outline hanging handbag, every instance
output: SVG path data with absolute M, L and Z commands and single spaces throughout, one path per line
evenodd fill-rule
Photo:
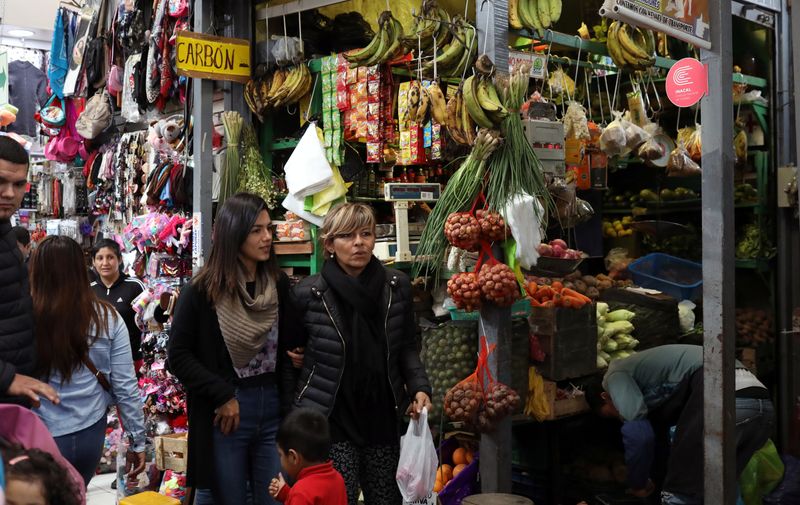
M 61 101 L 56 94 L 52 94 L 47 101 L 35 115 L 35 119 L 42 124 L 45 128 L 52 129 L 58 129 L 65 125 L 66 117 Z

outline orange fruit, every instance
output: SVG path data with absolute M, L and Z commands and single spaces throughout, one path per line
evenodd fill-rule
M 453 469 L 451 465 L 443 464 L 445 465 L 441 465 L 437 471 L 437 479 L 441 481 L 444 485 L 451 480 L 453 476 Z
M 434 486 L 433 491 L 437 493 L 441 491 L 443 488 L 444 487 L 441 481 L 437 479 Z
M 467 464 L 458 464 L 453 470 L 453 479 L 467 467 Z
M 467 463 L 467 452 L 464 448 L 458 447 L 454 452 L 452 458 L 454 465 L 461 465 Z
M 474 454 L 472 451 L 468 451 L 466 455 L 466 462 L 467 464 L 471 464 L 473 462 L 474 458 Z

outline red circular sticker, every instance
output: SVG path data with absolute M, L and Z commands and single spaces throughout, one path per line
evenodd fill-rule
M 707 91 L 707 71 L 705 66 L 699 61 L 693 58 L 684 58 L 675 63 L 669 71 L 667 76 L 666 85 L 666 90 L 669 100 L 675 105 L 679 107 L 689 107 L 700 101 Z

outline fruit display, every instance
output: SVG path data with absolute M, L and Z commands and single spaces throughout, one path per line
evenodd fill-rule
M 520 289 L 515 275 L 509 266 L 503 263 L 497 262 L 492 264 L 487 263 L 482 266 L 478 278 L 478 282 L 485 301 L 492 302 L 498 306 L 503 307 L 510 307 L 520 296 Z
M 545 30 L 560 20 L 562 9 L 562 0 L 510 0 L 508 3 L 508 12 L 509 26 L 514 29 L 518 30 L 524 28 L 544 34 Z
M 762 344 L 766 343 L 770 343 L 774 341 L 773 318 L 771 313 L 767 310 L 751 308 L 736 308 L 737 345 L 742 345 L 752 347 L 757 347 Z
M 266 114 L 269 110 L 297 103 L 300 99 L 310 92 L 313 79 L 308 66 L 304 63 L 300 63 L 289 68 L 278 68 L 265 75 L 247 82 L 244 91 L 244 99 L 253 113 L 260 117 Z
M 596 306 L 597 331 L 598 335 L 597 350 L 597 365 L 598 369 L 606 368 L 612 361 L 625 358 L 635 353 L 635 349 L 640 343 L 632 335 L 635 329 L 631 321 L 636 315 L 633 311 L 621 309 L 609 312 L 609 305 L 599 301 Z
M 744 183 L 736 186 L 734 194 L 735 203 L 738 204 L 757 203 L 759 199 L 759 195 L 757 189 L 748 183 Z
M 633 221 L 632 216 L 626 216 L 619 220 L 614 220 L 614 221 L 603 219 L 602 226 L 603 236 L 606 238 L 613 238 L 624 237 L 633 235 L 633 229 L 629 228 Z
M 450 137 L 457 143 L 463 145 L 472 145 L 475 140 L 475 125 L 464 102 L 463 86 L 460 86 L 458 90 L 450 97 L 446 105 L 446 120 L 445 124 Z
M 544 284 L 540 285 L 533 281 L 528 281 L 525 287 L 528 296 L 529 296 L 532 307 L 554 308 L 558 307 L 579 309 L 588 303 L 591 304 L 592 300 L 588 297 L 570 288 L 565 287 L 562 282 L 556 281 L 549 285 Z
M 441 409 L 445 394 L 464 377 L 470 374 L 476 368 L 477 344 L 477 331 L 474 323 L 466 322 L 455 322 L 451 321 L 432 328 L 424 328 L 422 334 L 422 347 L 420 356 L 432 386 L 432 405 L 429 418 L 434 425 L 438 425 L 441 413 Z
M 457 212 L 449 215 L 444 225 L 444 233 L 448 241 L 452 246 L 469 251 L 474 251 L 478 250 L 479 241 L 481 237 L 481 226 L 476 218 L 469 212 Z
M 448 294 L 453 300 L 457 308 L 470 312 L 479 309 L 482 303 L 481 292 L 482 294 L 481 286 L 478 280 L 478 275 L 473 272 L 464 272 L 453 275 L 447 282 L 447 290 Z
M 472 120 L 481 128 L 495 128 L 499 127 L 503 120 L 510 114 L 499 98 L 497 90 L 490 76 L 477 75 L 470 75 L 463 83 L 463 90 L 464 104 Z
M 345 57 L 352 67 L 367 66 L 371 66 L 384 63 L 393 59 L 404 51 L 401 42 L 404 36 L 404 31 L 400 22 L 388 10 L 381 13 L 378 18 L 378 23 L 379 29 L 370 43 L 363 48 L 345 53 Z
M 476 216 L 481 232 L 481 238 L 488 242 L 502 241 L 509 237 L 510 233 L 503 218 L 498 212 L 494 211 L 480 209 L 476 211 Z
M 542 256 L 551 258 L 575 260 L 584 258 L 584 254 L 580 251 L 572 249 L 567 246 L 566 242 L 560 239 L 555 239 L 546 244 L 544 243 L 540 244 L 537 249 L 539 254 Z
M 475 454 L 471 449 L 463 447 L 459 447 L 454 450 L 451 458 L 448 463 L 444 463 L 439 466 L 437 470 L 435 483 L 433 491 L 437 493 L 441 492 L 451 482 L 475 460 Z
M 607 192 L 604 198 L 604 203 L 607 207 L 616 208 L 653 207 L 654 206 L 675 204 L 676 202 L 699 201 L 700 195 L 692 189 L 681 187 L 675 188 L 663 188 L 659 191 L 654 189 L 648 188 L 642 189 L 637 194 L 630 191 L 626 191 L 622 193 Z
M 735 254 L 738 259 L 755 259 L 770 258 L 775 255 L 776 250 L 763 228 L 755 223 L 751 223 L 744 226 L 740 234 L 737 238 L 736 250 Z
M 476 28 L 458 14 L 453 19 L 451 29 L 445 22 L 440 23 L 441 29 L 449 36 L 452 29 L 454 34 L 446 45 L 437 41 L 437 54 L 422 65 L 424 73 L 431 73 L 435 70 L 438 76 L 461 78 L 473 64 L 477 56 L 478 45 Z M 414 35 L 412 48 L 416 53 L 418 40 L 425 40 L 432 41 L 431 37 L 419 39 Z M 423 48 L 422 53 L 423 57 L 432 54 L 433 46 L 427 49 Z M 427 23 L 436 24 L 436 21 L 420 20 L 420 24 Z M 427 32 L 428 28 L 423 28 L 423 32 Z M 441 8 L 437 10 L 444 12 Z
M 634 70 L 647 70 L 655 64 L 656 48 L 655 36 L 652 31 L 640 28 L 615 20 L 608 28 L 607 41 L 608 52 L 616 66 Z

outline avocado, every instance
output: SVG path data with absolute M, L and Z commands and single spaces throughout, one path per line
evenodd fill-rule
M 643 189 L 639 194 L 642 200 L 646 202 L 658 202 L 659 198 L 657 194 L 653 191 L 649 189 Z
M 674 191 L 666 188 L 661 190 L 660 196 L 663 201 L 667 201 L 674 200 L 676 199 L 676 195 Z

